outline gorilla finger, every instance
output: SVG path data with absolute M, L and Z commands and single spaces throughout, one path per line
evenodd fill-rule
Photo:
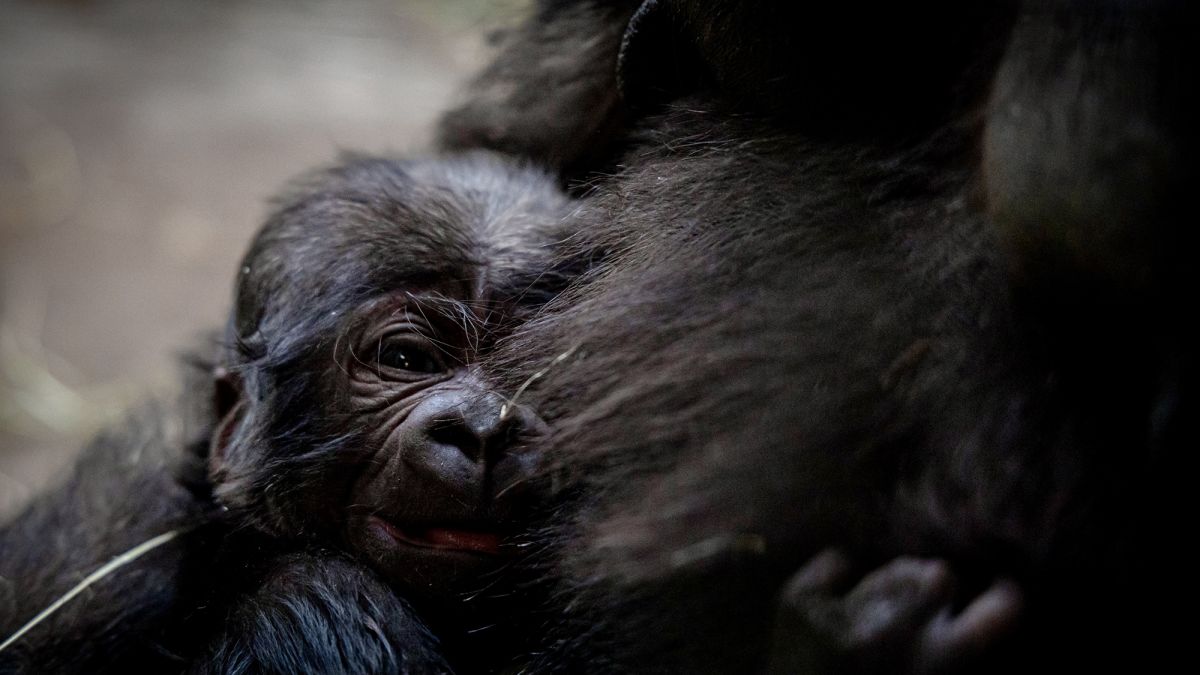
M 819 553 L 808 561 L 785 585 L 783 593 L 784 603 L 794 603 L 813 596 L 835 594 L 849 583 L 852 577 L 853 567 L 849 558 L 840 549 L 830 548 Z
M 954 577 L 945 561 L 902 557 L 892 561 L 864 578 L 845 598 L 845 612 L 848 622 L 847 641 L 853 645 L 864 645 L 902 639 L 916 633 L 922 624 L 950 599 L 955 585 Z
M 941 672 L 967 664 L 984 652 L 1012 630 L 1022 610 L 1023 594 L 1018 586 L 1010 580 L 999 580 L 956 615 L 947 610 L 940 613 L 927 626 L 917 656 L 917 672 Z

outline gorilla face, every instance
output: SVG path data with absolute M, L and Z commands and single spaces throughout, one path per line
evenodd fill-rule
M 537 415 L 521 404 L 508 405 L 479 370 L 478 362 L 510 317 L 535 311 L 544 282 L 523 276 L 554 239 L 567 202 L 545 174 L 479 153 L 462 157 L 403 161 L 361 157 L 313 174 L 297 184 L 260 232 L 242 264 L 224 374 L 229 395 L 218 412 L 223 419 L 211 442 L 210 465 L 214 493 L 237 521 L 283 541 L 313 542 L 351 552 L 407 598 L 451 598 L 505 562 L 513 551 L 500 543 L 522 523 L 530 499 L 525 487 L 537 460 L 526 441 L 542 429 Z

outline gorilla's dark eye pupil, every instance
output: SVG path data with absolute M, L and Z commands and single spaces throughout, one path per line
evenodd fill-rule
M 440 367 L 436 359 L 422 349 L 411 345 L 394 344 L 381 347 L 377 359 L 380 365 L 397 369 L 420 373 L 435 373 L 440 371 Z

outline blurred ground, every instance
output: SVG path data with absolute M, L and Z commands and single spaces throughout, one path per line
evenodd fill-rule
M 428 140 L 430 123 L 484 56 L 481 35 L 514 15 L 520 1 L 491 3 L 480 0 L 341 0 L 325 2 L 228 0 L 27 1 L 0 0 L 0 515 L 10 511 L 53 475 L 100 423 L 174 379 L 173 361 L 197 334 L 220 324 L 238 257 L 264 211 L 264 199 L 290 175 L 334 158 L 339 149 L 418 151 Z

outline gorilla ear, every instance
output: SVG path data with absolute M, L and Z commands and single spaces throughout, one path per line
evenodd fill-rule
M 213 408 L 218 421 L 212 433 L 209 451 L 209 468 L 210 476 L 217 476 L 224 466 L 226 453 L 235 432 L 244 415 L 247 406 L 242 378 L 224 367 L 217 367 L 214 371 L 214 397 Z
M 222 365 L 213 369 L 214 391 L 214 407 L 217 417 L 223 418 L 243 399 L 243 383 L 241 377 Z

